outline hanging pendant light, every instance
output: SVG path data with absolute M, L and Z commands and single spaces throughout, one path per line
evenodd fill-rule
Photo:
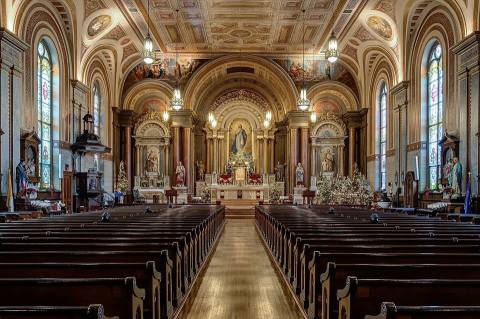
M 310 116 L 311 123 L 315 124 L 317 121 L 317 115 L 315 111 L 312 111 L 311 115 Z
M 307 92 L 305 84 L 305 9 L 302 10 L 303 14 L 303 26 L 302 30 L 303 34 L 302 37 L 303 49 L 302 53 L 303 63 L 303 72 L 302 87 L 300 92 L 300 96 L 297 102 L 297 106 L 300 111 L 304 111 L 308 110 L 310 106 L 310 102 L 307 97 Z
M 144 40 L 143 57 L 145 65 L 146 64 L 152 64 L 154 61 L 153 43 L 152 39 L 150 35 L 150 1 L 148 0 L 147 19 L 147 34 Z
M 162 115 L 163 119 L 164 122 L 168 122 L 169 118 L 169 114 L 168 111 L 164 111 Z
M 329 62 L 334 63 L 338 60 L 338 41 L 333 31 L 332 32 L 331 36 L 328 42 L 327 58 Z
M 171 107 L 176 111 L 180 111 L 183 107 L 183 100 L 178 79 L 176 81 L 176 88 L 174 89 L 174 93 L 171 102 Z M 178 49 L 176 45 L 176 50 L 175 67 L 177 67 L 178 63 Z M 176 14 L 176 18 L 177 24 L 178 26 L 178 18 L 179 10 L 177 7 Z

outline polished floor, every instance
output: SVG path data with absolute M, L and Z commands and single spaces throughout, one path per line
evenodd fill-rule
M 256 230 L 253 219 L 229 219 L 223 234 L 205 273 L 202 278 L 197 292 L 185 317 L 189 319 L 274 319 L 293 319 L 302 318 L 288 292 L 282 288 L 281 282 L 274 269 Z

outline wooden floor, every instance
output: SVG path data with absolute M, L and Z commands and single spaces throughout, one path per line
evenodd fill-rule
M 254 319 L 258 318 L 267 319 L 293 319 L 302 318 L 288 292 L 281 284 L 281 279 L 277 276 L 263 245 L 255 229 L 254 220 L 250 219 L 229 219 L 223 234 L 205 273 L 201 280 L 197 293 L 192 302 L 188 314 L 183 318 L 194 319 Z

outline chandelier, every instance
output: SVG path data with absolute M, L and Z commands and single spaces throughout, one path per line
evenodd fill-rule
M 147 34 L 144 40 L 143 57 L 145 65 L 146 64 L 151 64 L 155 61 L 154 60 L 153 41 L 150 35 L 150 0 L 148 0 L 147 19 Z
M 332 32 L 331 36 L 328 42 L 328 48 L 326 52 L 326 56 L 328 61 L 332 63 L 335 63 L 338 59 L 338 41 L 333 31 Z
M 303 15 L 302 40 L 303 48 L 302 52 L 303 66 L 303 70 L 302 87 L 300 92 L 300 96 L 297 102 L 297 106 L 300 111 L 305 111 L 309 109 L 310 105 L 310 101 L 307 97 L 307 92 L 305 84 L 305 9 L 302 10 Z
M 184 102 L 182 97 L 178 79 L 177 77 L 176 83 L 176 87 L 174 90 L 173 96 L 170 103 L 172 108 L 176 111 L 182 110 Z M 175 66 L 177 66 L 178 62 L 178 48 L 176 45 L 176 48 Z M 177 7 L 176 12 L 176 16 L 177 24 L 178 26 L 178 20 L 179 10 Z

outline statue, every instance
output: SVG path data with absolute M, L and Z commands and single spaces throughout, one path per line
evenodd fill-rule
M 17 195 L 23 198 L 26 194 L 27 182 L 29 182 L 27 174 L 24 160 L 20 160 L 20 161 L 16 168 L 16 177 Z
M 448 180 L 448 186 L 450 186 L 450 188 L 453 184 L 453 178 L 452 180 L 453 174 L 451 174 L 453 167 L 452 159 L 448 159 L 447 163 L 444 165 L 443 170 L 443 177 Z
M 453 166 L 451 171 L 449 180 L 452 179 L 452 184 L 451 186 L 454 193 L 459 194 L 461 193 L 462 181 L 462 166 L 457 157 L 454 157 L 452 162 Z
M 232 153 L 236 154 L 242 151 L 244 151 L 243 150 L 247 143 L 247 132 L 243 129 L 242 125 L 239 125 L 232 144 L 231 151 Z
M 284 181 L 284 170 L 285 164 L 281 164 L 279 160 L 275 168 L 275 172 L 276 180 L 278 182 Z
M 183 166 L 181 161 L 179 161 L 177 165 L 176 172 L 176 186 L 179 187 L 183 187 L 185 182 L 185 167 Z
M 153 151 L 155 150 L 150 150 L 150 151 L 147 157 L 146 164 L 146 171 L 151 173 L 158 172 L 158 159 L 157 154 Z
M 324 156 L 324 158 L 322 162 L 322 171 L 325 172 L 334 172 L 335 166 L 333 154 L 332 154 L 330 149 L 327 149 L 327 151 Z
M 304 169 L 301 163 L 298 163 L 296 169 L 296 183 L 297 187 L 299 185 L 304 186 Z
M 205 177 L 205 169 L 203 161 L 198 161 L 196 162 L 198 178 L 200 181 L 204 181 Z

